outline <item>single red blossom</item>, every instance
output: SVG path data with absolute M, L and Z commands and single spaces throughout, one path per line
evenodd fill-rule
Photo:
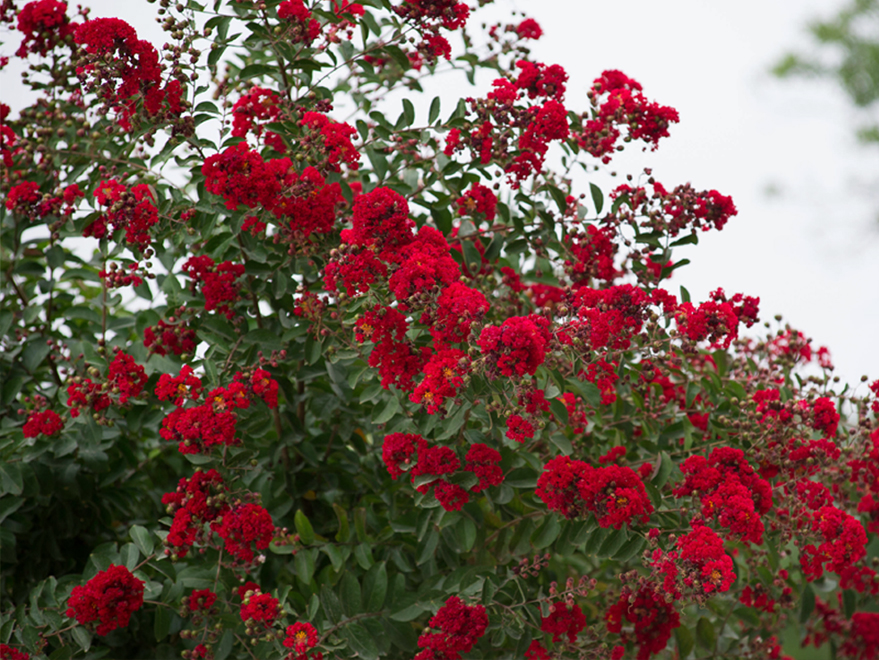
M 279 387 L 278 382 L 273 378 L 269 372 L 258 367 L 254 372 L 251 378 L 251 386 L 254 394 L 262 399 L 268 406 L 271 409 L 277 408 Z
M 427 448 L 427 441 L 419 435 L 415 434 L 394 433 L 387 435 L 384 439 L 382 447 L 382 457 L 387 469 L 394 481 L 412 468 L 419 455 L 425 452 Z
M 468 341 L 472 324 L 480 322 L 489 309 L 489 302 L 480 291 L 473 289 L 458 281 L 453 281 L 447 286 L 443 288 L 436 302 L 436 309 L 432 320 L 427 314 L 422 318 L 422 322 L 430 325 L 430 331 L 435 343 L 439 346 L 449 343 L 456 343 Z
M 384 261 L 395 262 L 395 254 L 399 249 L 413 240 L 412 230 L 416 224 L 408 217 L 409 211 L 408 202 L 403 196 L 388 188 L 379 187 L 366 194 L 359 195 L 354 202 L 352 218 L 352 229 L 342 231 L 342 240 L 351 244 L 366 246 L 375 245 L 378 250 L 377 256 Z
M 240 287 L 236 282 L 244 273 L 245 267 L 241 264 L 237 264 L 227 261 L 217 264 L 213 259 L 206 255 L 198 255 L 190 258 L 183 266 L 184 272 L 193 280 L 192 287 L 200 286 L 205 300 L 204 305 L 205 311 L 216 310 L 230 319 L 234 314 L 228 304 L 236 302 L 240 299 Z
M 821 431 L 826 437 L 831 438 L 836 436 L 840 417 L 833 402 L 829 399 L 825 397 L 820 397 L 814 402 L 812 411 L 813 415 L 812 428 Z
M 318 643 L 319 639 L 317 631 L 311 623 L 305 622 L 296 622 L 294 625 L 287 626 L 283 643 L 285 647 L 290 648 L 299 656 L 303 655 L 310 649 L 315 647 Z
M 470 360 L 466 353 L 457 349 L 443 349 L 432 355 L 423 368 L 425 377 L 409 397 L 412 402 L 423 404 L 429 414 L 442 413 L 446 400 L 455 397 L 459 389 L 464 383 L 463 377 L 470 371 Z
M 144 582 L 136 577 L 125 567 L 111 564 L 107 570 L 99 572 L 83 586 L 75 586 L 67 602 L 68 608 L 66 613 L 67 617 L 75 617 L 79 624 L 87 626 L 100 636 L 106 635 L 118 628 L 123 628 L 128 626 L 131 615 L 143 605 Z
M 39 216 L 38 205 L 42 199 L 42 195 L 39 191 L 39 184 L 31 181 L 24 181 L 12 187 L 7 194 L 5 205 L 8 210 L 31 218 L 35 218 Z
M 55 435 L 63 429 L 64 423 L 60 416 L 52 410 L 35 411 L 30 414 L 22 429 L 25 438 L 35 438 L 41 435 L 49 437 Z

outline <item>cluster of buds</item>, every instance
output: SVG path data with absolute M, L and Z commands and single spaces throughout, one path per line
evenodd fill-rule
M 548 598 L 546 598 L 546 602 L 550 603 L 550 612 L 555 611 L 552 603 L 560 598 L 564 598 L 566 604 L 569 608 L 573 606 L 575 597 L 587 597 L 590 591 L 596 588 L 598 581 L 594 578 L 589 578 L 581 575 L 577 581 L 572 577 L 568 577 L 564 589 L 560 591 L 556 581 L 552 581 L 550 585 Z
M 537 577 L 543 569 L 547 567 L 551 558 L 551 554 L 547 553 L 542 556 L 538 554 L 534 555 L 533 559 L 529 560 L 527 557 L 523 557 L 520 561 L 518 565 L 514 566 L 512 570 L 514 574 L 519 577 Z

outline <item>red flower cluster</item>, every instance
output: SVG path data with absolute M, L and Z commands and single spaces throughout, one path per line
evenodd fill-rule
M 444 413 L 443 407 L 447 398 L 455 397 L 459 388 L 463 386 L 464 382 L 463 377 L 470 371 L 470 360 L 466 353 L 457 349 L 443 349 L 431 356 L 422 369 L 425 377 L 409 397 L 412 402 L 423 404 L 429 414 Z
M 293 43 L 301 43 L 310 44 L 320 35 L 320 25 L 318 21 L 312 18 L 312 14 L 305 6 L 303 0 L 283 0 L 278 7 L 278 18 L 289 22 L 291 27 L 288 33 L 289 40 Z
M 249 149 L 246 142 L 241 142 L 233 146 L 228 147 L 222 152 L 208 157 L 203 164 L 202 173 L 205 177 L 205 187 L 207 191 L 223 197 L 228 209 L 235 210 L 241 205 L 251 208 L 261 205 L 268 209 L 273 209 L 282 190 L 288 182 L 292 169 L 292 162 L 287 158 L 264 161 L 258 153 Z
M 820 397 L 814 402 L 812 411 L 813 415 L 811 427 L 820 431 L 828 438 L 832 438 L 836 436 L 840 417 L 833 402 L 829 399 L 825 397 Z
M 375 345 L 368 359 L 369 366 L 378 368 L 383 388 L 388 389 L 392 383 L 402 390 L 410 391 L 414 389 L 413 379 L 420 372 L 426 361 L 430 351 L 429 347 L 418 349 L 404 336 L 409 325 L 403 315 L 395 309 L 379 305 L 364 315 L 357 321 L 355 328 L 357 341 L 373 341 Z
M 280 614 L 279 603 L 278 599 L 260 591 L 247 591 L 243 598 L 240 613 L 241 619 L 248 624 L 248 633 L 256 634 L 259 627 L 265 628 L 271 626 Z
M 30 53 L 45 56 L 58 45 L 66 40 L 68 36 L 72 34 L 78 26 L 70 22 L 66 14 L 67 8 L 66 2 L 55 0 L 35 0 L 25 5 L 18 14 L 17 21 L 17 28 L 23 35 L 23 39 L 15 55 L 24 59 Z
M 131 615 L 143 605 L 144 582 L 133 576 L 127 568 L 111 564 L 107 570 L 99 572 L 83 586 L 79 585 L 74 588 L 67 602 L 68 608 L 66 613 L 67 617 L 75 617 L 79 624 L 86 625 L 99 635 L 103 636 L 118 628 L 123 628 L 128 625 Z
M 81 409 L 89 408 L 94 412 L 100 412 L 112 405 L 125 406 L 131 398 L 136 398 L 141 394 L 148 378 L 143 367 L 135 363 L 133 357 L 119 350 L 110 365 L 107 380 L 103 383 L 95 383 L 89 378 L 81 379 L 77 378 L 67 387 L 68 397 L 67 405 L 71 408 L 71 417 L 78 417 Z
M 30 660 L 29 654 L 23 651 L 18 650 L 5 644 L 0 644 L 0 660 Z
M 538 40 L 543 34 L 542 29 L 536 20 L 530 18 L 522 21 L 516 28 L 516 32 L 520 38 Z
M 642 93 L 642 85 L 617 70 L 608 70 L 595 80 L 589 95 L 595 109 L 593 118 L 586 122 L 578 139 L 580 146 L 594 156 L 602 158 L 603 163 L 609 162 L 620 134 L 619 125 L 626 125 L 628 130 L 627 141 L 640 139 L 656 148 L 661 137 L 667 137 L 669 125 L 680 121 L 676 109 L 647 101 Z
M 253 125 L 256 119 L 264 123 L 271 123 L 278 120 L 280 113 L 279 104 L 280 100 L 276 93 L 271 90 L 256 86 L 237 100 L 232 109 L 233 119 L 232 137 L 246 137 L 249 131 L 253 130 L 257 137 L 261 137 L 264 127 L 260 124 Z
M 768 481 L 759 477 L 747 461 L 742 450 L 728 447 L 714 448 L 707 460 L 701 456 L 691 456 L 680 465 L 680 469 L 686 476 L 683 484 L 678 485 L 672 493 L 678 498 L 698 493 L 702 506 L 702 515 L 707 519 L 716 519 L 720 525 L 730 530 L 730 535 L 755 544 L 761 544 L 764 527 L 760 516 L 764 515 L 773 507 L 772 490 Z
M 562 102 L 564 97 L 568 75 L 562 66 L 555 64 L 548 66 L 544 64 L 532 62 L 525 60 L 518 60 L 515 66 L 521 70 L 515 82 L 516 88 L 527 93 L 530 100 L 539 97 L 549 98 Z
M 299 124 L 307 131 L 299 144 L 300 148 L 305 149 L 314 148 L 326 163 L 329 170 L 339 173 L 341 162 L 345 162 L 349 167 L 356 170 L 359 166 L 360 155 L 351 142 L 351 138 L 357 136 L 357 130 L 348 124 L 336 122 L 330 119 L 326 115 L 316 112 L 305 112 Z
M 155 327 L 151 326 L 144 329 L 144 346 L 152 353 L 164 356 L 170 352 L 178 356 L 186 354 L 192 356 L 196 349 L 196 332 L 187 326 L 183 320 L 172 317 L 167 321 L 160 319 Z
M 731 343 L 738 335 L 738 325 L 739 319 L 729 303 L 717 303 L 713 301 L 707 301 L 696 307 L 687 302 L 679 304 L 676 316 L 679 331 L 694 342 L 710 339 L 712 347 L 728 348 Z
M 451 596 L 429 622 L 429 627 L 440 632 L 425 632 L 418 638 L 418 646 L 424 649 L 415 656 L 415 660 L 459 660 L 461 653 L 468 653 L 484 634 L 489 621 L 485 609 L 482 605 L 467 606 L 458 596 Z
M 357 196 L 353 203 L 352 228 L 342 231 L 341 237 L 344 242 L 365 247 L 375 246 L 377 257 L 385 262 L 396 263 L 398 250 L 413 240 L 412 230 L 416 224 L 408 217 L 409 209 L 407 199 L 389 188 L 379 187 L 368 193 Z
M 646 523 L 654 509 L 648 497 L 643 483 L 637 474 L 630 468 L 616 465 L 594 468 L 585 462 L 565 456 L 558 456 L 547 463 L 538 481 L 535 493 L 551 510 L 556 511 L 568 518 L 573 518 L 590 512 L 594 514 L 599 525 L 604 528 L 612 526 L 617 529 L 638 519 Z
M 308 167 L 300 174 L 292 172 L 287 176 L 285 194 L 273 201 L 272 212 L 279 219 L 289 218 L 284 230 L 289 235 L 285 239 L 293 245 L 306 242 L 311 233 L 329 233 L 334 228 L 336 217 L 336 206 L 343 200 L 339 183 L 327 184 L 325 179 L 315 167 Z
M 246 564 L 254 561 L 255 557 L 252 545 L 258 550 L 267 549 L 274 536 L 275 526 L 271 516 L 266 509 L 256 504 L 248 503 L 239 505 L 223 513 L 221 518 L 211 523 L 211 529 L 224 539 L 225 545 L 225 550 L 242 563 Z M 242 619 L 256 617 L 245 617 L 245 611 L 242 607 Z
M 507 420 L 507 428 L 506 437 L 520 443 L 524 443 L 526 439 L 532 439 L 534 436 L 534 429 L 533 425 L 518 414 L 513 414 Z
M 605 618 L 608 632 L 620 634 L 625 642 L 632 641 L 639 646 L 636 660 L 648 660 L 651 655 L 660 653 L 666 646 L 674 629 L 680 626 L 680 617 L 671 604 L 666 603 L 664 597 L 649 584 L 644 584 L 634 593 L 626 585 L 618 601 L 608 609 Z M 624 628 L 624 621 L 634 625 Z
M 515 376 L 534 375 L 537 368 L 544 362 L 546 349 L 551 338 L 549 329 L 550 323 L 546 318 L 533 314 L 526 317 L 510 317 L 499 326 L 489 326 L 484 328 L 477 342 L 482 352 L 487 358 L 487 375 L 494 380 L 498 375 Z
M 402 4 L 394 7 L 394 11 L 403 19 L 411 22 L 421 35 L 422 40 L 416 47 L 416 51 L 408 54 L 416 69 L 420 68 L 423 58 L 430 64 L 435 63 L 437 56 L 442 55 L 446 59 L 450 59 L 451 49 L 447 40 L 439 34 L 440 29 L 455 30 L 463 27 L 469 15 L 470 9 L 467 5 L 456 0 L 406 0 Z
M 491 190 L 491 189 L 478 183 L 474 183 L 466 193 L 455 202 L 458 207 L 458 215 L 462 216 L 466 215 L 478 219 L 484 218 L 489 223 L 493 221 L 496 216 L 497 198 Z
M 194 544 L 206 542 L 205 524 L 213 522 L 229 510 L 229 506 L 226 502 L 226 489 L 222 478 L 216 470 L 211 469 L 205 472 L 201 471 L 195 472 L 190 479 L 182 478 L 175 492 L 166 493 L 161 500 L 167 506 L 167 512 L 174 517 L 169 533 L 165 540 L 166 549 L 165 554 L 183 558 Z
M 217 599 L 217 594 L 208 589 L 203 589 L 199 590 L 194 590 L 190 595 L 187 601 L 188 609 L 192 612 L 209 611 Z
M 464 342 L 469 339 L 471 324 L 480 322 L 489 309 L 489 302 L 480 291 L 473 289 L 458 281 L 454 281 L 442 290 L 436 301 L 436 309 L 431 323 L 430 315 L 426 314 L 421 319 L 422 323 L 431 324 L 430 332 L 437 348 L 441 349 L 445 344 Z
M 240 287 L 236 282 L 244 273 L 245 269 L 243 265 L 225 261 L 218 264 L 210 257 L 206 255 L 198 255 L 190 258 L 183 266 L 184 272 L 193 280 L 191 288 L 201 285 L 201 292 L 205 299 L 204 308 L 206 312 L 214 310 L 230 319 L 235 315 L 227 303 L 237 302 L 240 298 Z
M 479 482 L 471 488 L 471 492 L 478 493 L 490 486 L 500 485 L 503 481 L 504 477 L 503 471 L 499 464 L 501 460 L 501 454 L 497 451 L 484 444 L 477 443 L 472 445 L 467 452 L 465 470 L 472 472 L 479 478 Z
M 843 575 L 852 569 L 854 564 L 866 556 L 867 535 L 862 524 L 855 518 L 843 511 L 832 506 L 825 506 L 812 513 L 811 530 L 821 541 L 820 545 L 809 544 L 801 549 L 800 562 L 808 581 L 814 581 L 822 576 L 825 569 Z
M 109 211 L 87 226 L 83 232 L 86 237 L 104 238 L 108 236 L 108 228 L 111 235 L 124 228 L 126 242 L 142 250 L 146 249 L 151 243 L 150 229 L 158 222 L 158 212 L 154 202 L 154 197 L 147 184 L 138 184 L 130 189 L 113 178 L 102 181 L 94 192 L 94 196 L 98 203 L 109 208 Z
M 61 431 L 64 427 L 64 423 L 59 415 L 50 409 L 45 411 L 35 411 L 30 414 L 22 429 L 25 438 L 35 438 L 41 435 L 52 436 Z
M 76 29 L 74 39 L 85 51 L 85 64 L 77 68 L 77 75 L 84 79 L 90 74 L 94 77 L 87 88 L 95 90 L 105 103 L 115 108 L 119 114 L 117 120 L 124 129 L 130 130 L 132 117 L 135 111 L 134 98 L 137 94 L 142 94 L 144 107 L 153 118 L 160 113 L 163 101 L 167 101 L 168 113 L 173 116 L 179 115 L 183 108 L 181 99 L 183 90 L 180 80 L 172 80 L 163 88 L 161 84 L 161 68 L 158 52 L 148 41 L 137 39 L 136 31 L 125 21 L 115 18 L 100 18 L 87 21 Z
M 574 604 L 569 607 L 564 601 L 551 604 L 549 616 L 541 618 L 541 630 L 546 633 L 552 634 L 552 642 L 558 642 L 565 635 L 569 643 L 575 643 L 578 635 L 586 626 L 586 618 L 578 605 Z
M 607 226 L 600 228 L 594 225 L 587 225 L 585 234 L 573 231 L 565 236 L 564 240 L 575 259 L 565 259 L 565 270 L 574 284 L 588 284 L 594 279 L 612 282 L 622 273 L 614 267 L 614 260 L 619 246 L 615 241 L 618 232 L 612 227 Z
M 676 540 L 679 551 L 664 553 L 658 549 L 654 551 L 652 565 L 659 573 L 664 575 L 664 589 L 676 599 L 681 599 L 681 587 L 700 595 L 727 591 L 735 578 L 732 559 L 725 553 L 722 540 L 711 528 L 694 522 L 692 531 Z
M 401 309 L 406 310 L 411 307 L 420 308 L 437 293 L 460 278 L 460 269 L 456 261 L 451 257 L 449 245 L 442 233 L 432 227 L 424 225 L 408 244 L 402 247 L 394 260 L 398 266 L 388 280 L 388 287 L 401 304 Z
M 184 405 L 187 399 L 195 401 L 201 397 L 202 385 L 201 379 L 194 375 L 193 369 L 188 365 L 183 365 L 179 377 L 173 377 L 168 374 L 161 374 L 154 392 L 160 400 L 173 400 L 175 406 L 180 407 Z

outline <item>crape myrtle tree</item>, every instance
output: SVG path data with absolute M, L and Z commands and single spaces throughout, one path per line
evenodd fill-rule
M 677 249 L 725 226 L 737 212 L 729 196 L 638 173 L 613 190 L 574 187 L 572 169 L 604 167 L 622 147 L 654 150 L 679 117 L 621 71 L 590 72 L 585 82 L 529 54 L 542 29 L 532 18 L 479 27 L 477 8 L 453 0 L 161 1 L 156 9 L 168 42 L 160 47 L 140 39 L 135 26 L 54 0 L 2 1 L 2 15 L 36 101 L 16 117 L 0 105 L 2 176 L 2 354 L 0 658 L 332 658 L 454 660 L 461 658 L 778 658 L 784 630 L 847 659 L 876 658 L 879 651 L 876 562 L 879 525 L 879 381 L 849 389 L 836 384 L 828 354 L 788 325 L 758 322 L 758 298 L 717 288 L 705 302 L 668 283 L 684 260 Z M 471 98 L 411 103 L 425 79 L 453 67 L 474 84 Z M 592 80 L 588 107 L 568 107 L 565 88 Z

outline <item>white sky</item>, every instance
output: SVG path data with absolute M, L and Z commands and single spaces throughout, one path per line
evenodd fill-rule
M 764 320 L 777 313 L 831 352 L 839 376 L 854 385 L 862 374 L 879 377 L 879 148 L 859 148 L 853 135 L 859 117 L 832 82 L 776 81 L 766 72 L 784 52 L 810 46 L 803 27 L 812 18 L 832 15 L 845 0 L 738 0 L 734 3 L 699 0 L 615 0 L 611 2 L 500 0 L 487 10 L 492 18 L 510 22 L 509 9 L 525 10 L 543 26 L 544 36 L 533 48 L 534 58 L 563 65 L 570 75 L 566 105 L 578 111 L 586 107 L 585 91 L 604 69 L 619 69 L 642 83 L 646 97 L 679 110 L 681 121 L 653 154 L 632 148 L 608 168 L 636 175 L 646 166 L 653 166 L 654 176 L 668 187 L 689 181 L 698 189 L 715 189 L 733 197 L 740 213 L 722 231 L 702 234 L 700 245 L 675 254 L 693 262 L 676 273 L 668 288 L 688 287 L 695 301 L 703 301 L 714 287 L 760 297 Z M 157 5 L 131 1 L 89 0 L 93 17 L 118 16 L 136 27 L 139 36 L 159 45 L 166 39 L 153 18 Z M 16 109 L 23 105 L 15 62 L 1 73 L 0 98 Z M 0 52 L 11 55 L 19 43 L 15 33 Z M 607 191 L 616 181 L 598 175 L 594 180 Z M 452 108 L 451 101 L 443 104 L 443 116 Z

